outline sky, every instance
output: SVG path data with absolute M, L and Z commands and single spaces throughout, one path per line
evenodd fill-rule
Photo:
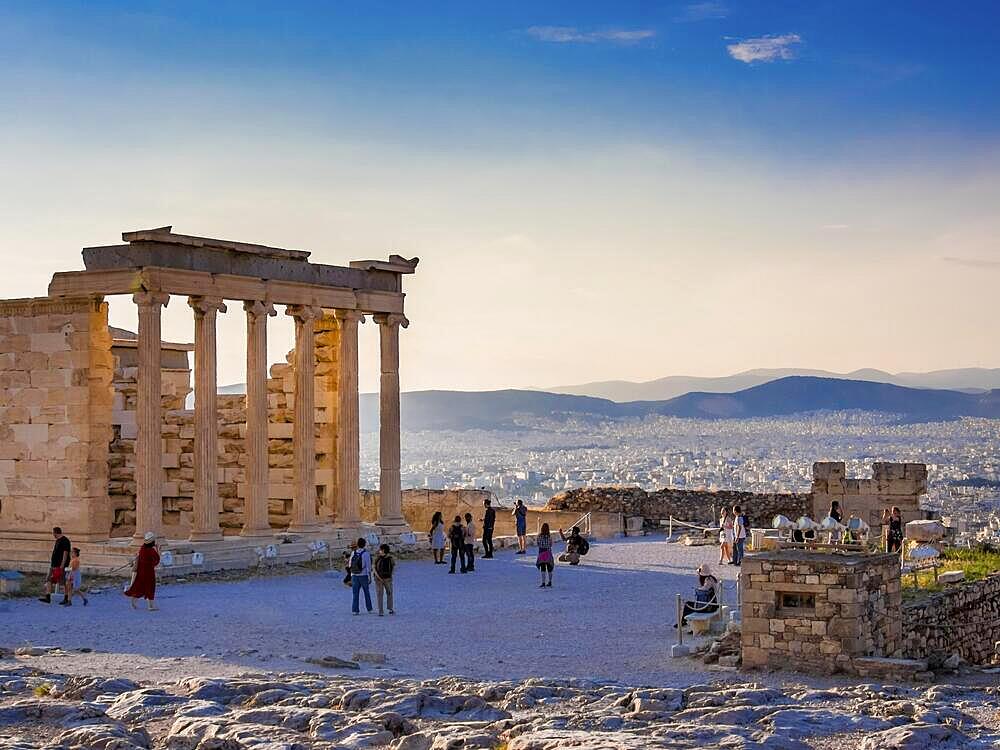
M 1000 365 L 996 334 L 1000 246 L 1000 5 L 987 1 L 939 2 L 489 2 L 56 2 L 8 0 L 0 5 L 0 297 L 43 296 L 52 272 L 82 268 L 81 247 L 119 242 L 121 232 L 170 224 L 178 232 L 310 250 L 314 261 L 342 265 L 353 259 L 420 256 L 419 269 L 404 281 L 409 328 L 400 335 L 403 389 L 542 387 L 608 379 L 647 380 L 667 375 L 722 375 L 758 367 L 911 370 Z M 220 320 L 219 383 L 244 380 L 244 319 L 238 302 Z M 192 341 L 194 323 L 184 299 L 174 298 L 164 314 L 164 337 Z M 377 390 L 377 325 L 361 331 L 361 389 Z M 270 357 L 279 361 L 292 344 L 292 321 L 272 318 Z M 134 306 L 128 298 L 110 298 L 112 324 L 135 328 Z

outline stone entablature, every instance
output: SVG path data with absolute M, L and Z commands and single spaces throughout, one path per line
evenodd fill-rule
M 218 440 L 219 407 L 216 395 L 216 317 L 228 310 L 226 302 L 241 302 L 247 321 L 246 480 L 243 532 L 248 538 L 268 534 L 270 395 L 266 359 L 266 321 L 279 303 L 294 320 L 296 345 L 291 366 L 292 395 L 282 385 L 283 408 L 292 411 L 292 493 L 289 530 L 315 534 L 336 525 L 357 527 L 358 409 L 339 409 L 321 394 L 334 394 L 345 405 L 357 399 L 357 323 L 372 314 L 381 334 L 380 527 L 395 535 L 407 529 L 400 509 L 398 335 L 407 322 L 403 314 L 402 275 L 413 273 L 418 262 L 393 255 L 386 261 L 356 261 L 343 268 L 308 263 L 306 252 L 176 234 L 166 227 L 122 234 L 125 244 L 85 250 L 86 271 L 55 273 L 46 299 L 8 301 L 0 311 L 0 359 L 8 369 L 0 378 L 0 428 L 7 440 L 5 464 L 0 464 L 0 537 L 17 540 L 50 536 L 52 525 L 61 525 L 72 538 L 91 541 L 107 539 L 112 527 L 109 493 L 109 449 L 114 398 L 112 348 L 104 295 L 129 294 L 137 307 L 138 329 L 135 344 L 134 428 L 126 426 L 127 404 L 119 403 L 117 444 L 133 448 L 134 520 L 136 543 L 147 530 L 164 535 L 165 463 L 177 456 L 180 481 L 193 483 L 190 539 L 207 542 L 219 539 Z M 162 402 L 175 378 L 163 370 L 161 314 L 173 294 L 187 296 L 195 331 L 194 379 L 196 392 L 191 466 L 180 466 L 184 450 L 164 451 L 164 432 L 179 444 L 186 417 Z M 318 364 L 315 351 L 324 323 L 339 333 L 333 346 L 338 355 Z M 334 419 L 316 431 L 317 380 L 321 407 L 329 402 Z M 334 510 L 323 515 L 317 486 L 326 486 Z M 124 491 L 126 460 L 115 456 L 115 469 Z M 325 463 L 317 463 L 317 443 L 322 443 Z M 174 382 L 174 396 L 190 387 Z M 319 482 L 318 467 L 330 480 Z
M 741 570 L 742 662 L 745 668 L 775 667 L 785 669 L 800 669 L 827 674 L 856 671 L 851 660 L 868 657 L 890 657 L 901 647 L 902 626 L 899 615 L 901 592 L 899 557 L 894 554 L 844 554 L 797 549 L 784 550 L 753 555 L 744 559 Z

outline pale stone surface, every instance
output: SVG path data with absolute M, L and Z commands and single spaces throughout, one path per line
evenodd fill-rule
M 380 331 L 381 372 L 380 389 L 380 513 L 379 526 L 391 533 L 408 529 L 403 517 L 400 484 L 400 457 L 399 434 L 400 415 L 399 386 L 399 328 L 408 326 L 408 321 L 401 315 L 380 315 L 374 317 Z

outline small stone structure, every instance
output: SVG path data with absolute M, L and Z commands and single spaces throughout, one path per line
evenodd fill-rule
M 400 536 L 409 532 L 402 513 L 399 467 L 399 329 L 408 325 L 403 310 L 402 276 L 413 273 L 418 262 L 393 255 L 386 261 L 364 260 L 342 267 L 311 263 L 308 252 L 178 234 L 164 228 L 122 233 L 123 244 L 83 249 L 85 270 L 55 273 L 46 297 L 0 301 L 0 563 L 45 565 L 53 526 L 60 525 L 75 542 L 107 543 L 115 527 L 132 529 L 134 544 L 147 532 L 184 531 L 189 543 L 214 544 L 224 539 L 219 516 L 237 509 L 219 486 L 238 488 L 241 533 L 250 549 L 272 536 L 269 501 L 275 484 L 288 486 L 287 532 L 314 537 L 354 535 L 359 529 L 358 324 L 371 314 L 380 330 L 380 503 L 377 525 L 380 534 Z M 224 300 L 241 302 L 247 325 L 247 395 L 241 408 L 220 409 L 216 380 L 216 317 L 228 310 Z M 173 350 L 161 342 L 161 311 L 172 295 L 186 295 L 194 323 L 194 406 L 192 422 L 182 403 L 190 388 L 187 373 L 172 373 Z M 295 348 L 289 364 L 267 374 L 266 325 L 277 303 L 295 322 Z M 138 307 L 138 331 L 134 341 L 111 335 L 105 296 L 128 294 Z M 220 416 L 227 435 L 244 440 L 244 454 L 219 457 Z M 290 441 L 291 450 L 273 467 L 268 443 L 274 431 Z M 190 511 L 179 508 L 164 507 L 165 490 L 181 497 L 190 492 Z M 177 469 L 176 481 L 164 473 Z
M 813 519 L 820 520 L 827 515 L 832 501 L 838 501 L 845 519 L 852 515 L 859 517 L 875 529 L 881 528 L 883 511 L 892 506 L 899 506 L 904 523 L 924 517 L 919 501 L 921 496 L 927 494 L 927 469 L 925 464 L 875 462 L 872 466 L 872 479 L 847 478 L 845 462 L 818 462 L 813 464 L 812 505 Z
M 890 657 L 900 648 L 902 631 L 900 618 L 901 590 L 899 557 L 893 554 L 846 554 L 800 549 L 783 549 L 746 557 L 741 570 L 742 662 L 745 668 L 775 667 L 794 668 L 829 674 L 837 672 L 858 673 L 867 671 L 856 661 L 867 657 Z

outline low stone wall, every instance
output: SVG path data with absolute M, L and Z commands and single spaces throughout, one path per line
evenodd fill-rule
M 434 512 L 441 511 L 446 523 L 450 523 L 454 516 L 471 513 L 481 531 L 481 521 L 484 511 L 483 501 L 490 496 L 489 492 L 478 490 L 445 490 L 409 489 L 402 492 L 403 515 L 412 529 L 419 535 L 429 530 Z M 528 533 L 535 533 L 542 523 L 548 523 L 553 534 L 560 528 L 567 529 L 581 518 L 580 512 L 543 509 L 528 507 L 527 524 Z M 618 513 L 607 513 L 595 512 L 591 518 L 591 532 L 594 537 L 610 538 L 620 531 L 620 517 Z M 510 505 L 497 505 L 494 536 L 514 535 L 517 529 Z M 361 490 L 361 515 L 363 521 L 371 523 L 377 519 L 379 496 L 378 490 Z
M 933 595 L 922 601 L 908 604 L 901 609 L 901 617 L 903 626 L 902 655 L 909 658 L 927 658 L 933 663 L 936 658 L 946 658 L 955 652 L 969 663 L 980 665 L 990 663 L 994 655 L 995 643 L 1000 641 L 1000 572 L 979 581 L 963 584 L 944 592 Z
M 607 486 L 568 490 L 556 495 L 547 502 L 546 510 L 572 511 L 577 514 L 593 511 L 620 513 L 627 516 L 641 515 L 647 520 L 655 522 L 673 517 L 681 520 L 704 523 L 716 522 L 723 506 L 740 505 L 754 526 L 769 526 L 772 518 L 779 513 L 794 519 L 811 512 L 812 500 L 810 494 L 796 493 L 756 493 L 724 490 L 714 491 L 687 490 L 664 488 L 651 493 L 637 487 Z

